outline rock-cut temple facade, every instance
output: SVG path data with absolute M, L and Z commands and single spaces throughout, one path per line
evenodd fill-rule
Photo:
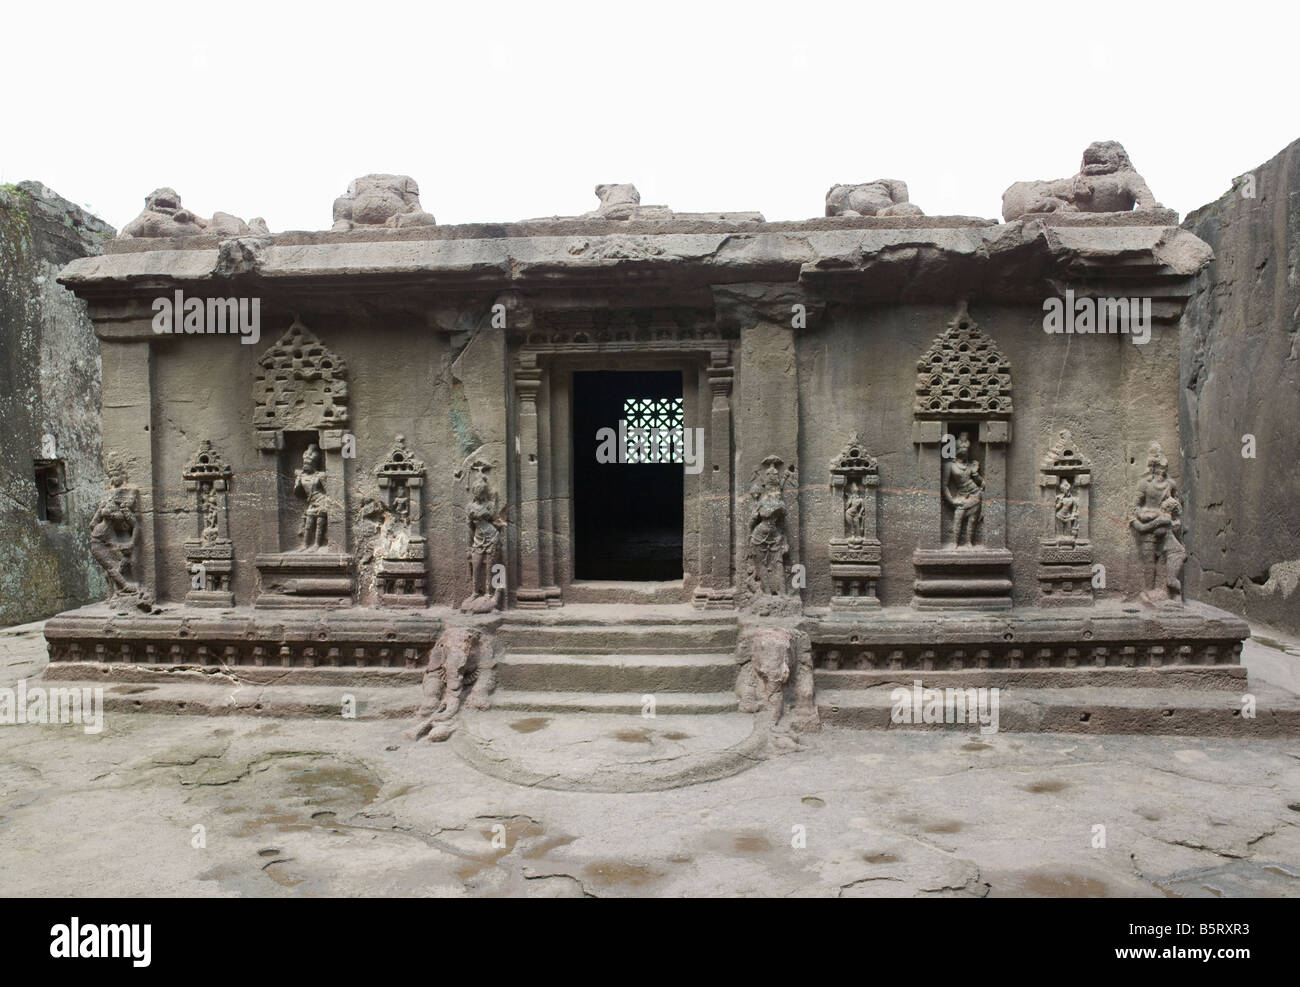
M 879 689 L 916 680 L 967 687 L 1245 690 L 1240 618 L 1184 599 L 1179 417 L 1179 316 L 1210 249 L 1158 204 L 1117 143 L 1092 144 L 1072 179 L 1015 183 L 1004 196 L 1004 221 L 922 214 L 898 180 L 834 186 L 820 219 L 770 223 L 757 213 L 683 214 L 641 203 L 632 185 L 601 185 L 593 213 L 486 225 L 439 226 L 406 176 L 365 175 L 335 202 L 332 230 L 271 234 L 262 220 L 194 216 L 165 188 L 101 255 L 70 262 L 59 279 L 87 302 L 102 349 L 106 485 L 88 536 L 111 589 L 106 601 L 49 620 L 50 678 L 146 682 L 223 670 L 241 682 L 383 687 L 409 707 L 419 734 L 442 740 L 483 709 L 637 712 L 648 694 L 667 712 L 749 713 L 778 735 L 889 718 Z M 1159 729 L 1159 704 L 1099 704 L 1090 716 L 1048 704 L 1010 726 L 1046 730 Z

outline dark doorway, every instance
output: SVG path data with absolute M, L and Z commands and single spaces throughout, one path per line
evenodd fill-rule
M 683 384 L 680 371 L 591 371 L 573 373 L 574 576 L 581 580 L 668 581 L 682 578 L 684 473 L 681 442 Z M 661 427 L 657 441 L 636 442 L 635 427 Z M 678 436 L 675 445 L 671 437 L 675 427 Z M 614 451 L 619 461 L 610 463 Z M 627 423 L 620 433 L 620 420 Z

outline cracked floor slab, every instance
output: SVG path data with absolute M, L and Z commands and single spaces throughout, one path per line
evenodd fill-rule
M 482 775 L 442 745 L 406 741 L 399 721 L 339 721 L 187 718 L 134 714 L 111 717 L 99 736 L 52 724 L 0 729 L 0 872 L 7 895 L 366 896 L 1009 896 L 1300 896 L 1300 748 L 1293 742 L 1187 738 L 1042 736 L 824 730 L 802 750 L 763 761 L 743 774 L 673 790 L 616 795 L 526 787 Z
M 178 716 L 125 712 L 108 714 L 101 734 L 87 734 L 77 725 L 0 726 L 0 892 L 13 896 L 468 896 L 1165 897 L 1300 896 L 1300 744 L 1296 740 L 1001 733 L 985 736 L 968 730 L 866 731 L 828 727 L 788 754 L 759 758 L 747 771 L 680 788 L 612 794 L 519 784 L 479 772 L 447 745 L 408 741 L 406 720 Z M 603 720 L 594 738 L 570 723 L 512 713 L 492 741 L 517 744 L 553 729 L 571 734 L 573 756 L 611 747 L 635 767 L 687 742 L 677 721 Z M 43 663 L 13 634 L 10 660 Z

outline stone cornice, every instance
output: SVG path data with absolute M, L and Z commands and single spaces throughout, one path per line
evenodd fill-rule
M 289 234 L 257 239 L 256 249 L 243 250 L 246 238 L 201 245 L 207 237 L 148 242 L 152 249 L 123 249 L 70 262 L 59 280 L 84 298 L 139 296 L 175 285 L 206 292 L 275 294 L 276 290 L 356 293 L 407 288 L 446 291 L 672 285 L 675 289 L 754 282 L 797 283 L 801 290 L 830 300 L 886 302 L 935 301 L 951 298 L 1036 299 L 1070 285 L 1082 293 L 1165 296 L 1182 299 L 1189 279 L 1213 256 L 1205 243 L 1179 227 L 1115 221 L 1139 214 L 1107 214 L 1089 217 L 1032 217 L 1004 225 L 960 218 L 817 221 L 794 224 L 739 224 L 725 231 L 678 232 L 675 223 L 545 223 L 496 228 L 530 227 L 529 235 L 466 237 L 422 235 L 355 238 L 355 234 Z M 587 232 L 560 233 L 570 224 Z M 232 276 L 231 253 L 241 254 Z

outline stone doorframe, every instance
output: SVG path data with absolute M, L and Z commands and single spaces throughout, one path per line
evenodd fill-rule
M 573 522 L 572 471 L 572 374 L 582 370 L 680 370 L 683 374 L 683 403 L 686 427 L 704 427 L 703 468 L 698 474 L 685 473 L 684 490 L 683 575 L 680 602 L 691 601 L 698 609 L 734 606 L 734 578 L 732 562 L 732 440 L 731 392 L 734 373 L 730 340 L 680 334 L 669 338 L 580 341 L 554 336 L 544 343 L 534 336 L 519 346 L 511 363 L 515 401 L 513 424 L 518 473 L 518 579 L 513 602 L 520 608 L 537 609 L 562 606 L 566 589 L 575 596 L 572 543 Z M 711 398 L 706 410 L 702 398 Z

